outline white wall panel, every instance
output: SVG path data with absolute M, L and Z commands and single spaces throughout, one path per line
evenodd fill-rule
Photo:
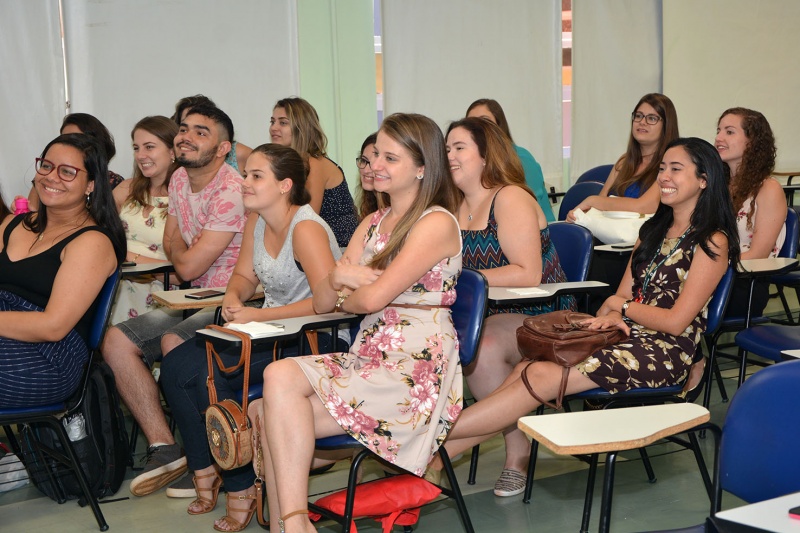
M 470 103 L 481 97 L 494 98 L 504 107 L 515 142 L 531 151 L 542 166 L 546 181 L 559 184 L 562 171 L 561 76 L 561 2 L 557 0 L 540 1 L 518 0 L 487 1 L 479 0 L 384 0 L 382 4 L 383 35 L 384 107 L 387 115 L 393 112 L 417 112 L 429 116 L 445 129 L 450 122 L 463 117 Z
M 661 0 L 573 0 L 573 60 L 571 177 L 572 183 L 583 172 L 595 166 L 614 163 L 626 149 L 631 126 L 630 114 L 638 101 L 645 93 L 661 92 Z
M 233 119 L 237 140 L 252 147 L 269 141 L 267 124 L 276 99 L 299 92 L 295 3 L 291 0 L 238 0 L 234 2 L 219 0 L 106 0 L 102 2 L 87 0 L 70 0 L 64 4 L 72 111 L 92 113 L 106 124 L 115 136 L 118 154 L 109 167 L 128 178 L 131 174 L 130 130 L 144 116 L 156 114 L 171 116 L 177 100 L 184 96 L 202 93 L 209 97 Z
M 0 86 L 0 148 L 0 184 L 5 202 L 9 205 L 15 195 L 27 196 L 34 173 L 34 160 L 49 141 L 57 136 L 66 105 L 63 75 L 63 58 L 61 46 L 57 0 L 3 0 L 0 9 L 0 69 L 3 77 Z
M 686 0 L 672 0 L 664 3 L 664 88 L 676 105 L 679 115 L 681 135 L 700 137 L 713 142 L 718 118 L 725 109 L 737 106 L 752 108 L 763 113 L 770 123 L 776 138 L 778 149 L 777 170 L 800 170 L 800 128 L 798 124 L 798 96 L 800 92 L 800 72 L 798 68 L 800 53 L 800 34 L 797 27 L 800 20 L 800 2 L 789 0 L 762 0 L 755 2 L 744 0 L 708 0 L 701 2 Z

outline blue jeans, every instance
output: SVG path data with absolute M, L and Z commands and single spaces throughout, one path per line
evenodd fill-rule
M 195 337 L 171 351 L 162 359 L 160 379 L 163 391 L 181 434 L 189 469 L 194 471 L 206 468 L 214 464 L 207 441 L 204 411 L 209 405 L 208 391 L 206 385 L 208 370 L 205 343 Z M 243 387 L 244 373 L 242 368 L 225 376 L 214 363 L 214 368 L 218 402 L 224 399 L 236 399 Z M 273 343 L 255 345 L 251 351 L 250 384 L 262 383 L 264 370 L 273 358 Z M 253 485 L 255 475 L 251 464 L 235 469 L 221 472 L 226 491 L 242 491 Z M 227 368 L 239 362 L 240 348 L 233 348 L 220 352 L 220 357 Z M 283 357 L 297 356 L 299 348 L 295 340 L 281 343 Z M 329 335 L 320 333 L 318 337 L 320 353 L 333 352 Z

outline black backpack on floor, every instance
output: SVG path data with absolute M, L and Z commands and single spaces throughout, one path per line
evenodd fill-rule
M 91 363 L 86 390 L 81 405 L 76 412 L 83 415 L 87 437 L 71 442 L 85 474 L 91 491 L 99 498 L 115 494 L 119 489 L 124 479 L 129 458 L 128 437 L 113 374 L 105 362 Z M 79 505 L 86 505 L 77 479 L 73 473 L 37 449 L 37 444 L 63 452 L 58 437 L 52 429 L 44 424 L 25 424 L 21 434 L 23 456 L 31 480 L 38 489 L 54 500 L 80 499 Z

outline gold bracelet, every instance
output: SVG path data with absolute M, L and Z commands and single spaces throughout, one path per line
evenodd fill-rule
M 141 254 L 137 254 L 139 253 L 135 254 L 131 261 L 135 262 Z
M 346 294 L 342 291 L 344 290 L 340 290 L 336 292 L 338 297 L 334 308 L 337 311 L 342 311 L 341 307 L 344 302 L 349 296 L 349 294 Z

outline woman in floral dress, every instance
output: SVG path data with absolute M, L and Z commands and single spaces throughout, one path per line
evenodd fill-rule
M 698 138 L 679 139 L 671 142 L 662 160 L 657 180 L 661 201 L 654 217 L 643 225 L 628 268 L 616 293 L 607 299 L 594 318 L 586 322 L 591 329 L 617 327 L 629 335 L 628 339 L 587 356 L 586 360 L 570 370 L 566 393 L 570 394 L 601 387 L 613 393 L 642 387 L 662 387 L 682 383 L 690 373 L 702 369 L 702 360 L 692 367 L 697 345 L 705 329 L 708 302 L 729 265 L 738 263 L 739 245 L 734 216 L 721 161 L 713 146 Z M 487 439 L 539 406 L 543 401 L 557 397 L 563 368 L 551 362 L 522 362 L 497 391 L 466 409 L 451 432 L 446 447 L 450 454 L 459 453 Z M 529 387 L 521 379 L 522 372 L 526 374 Z M 441 468 L 437 460 L 431 468 Z
M 173 142 L 178 130 L 174 122 L 163 116 L 144 117 L 134 127 L 131 134 L 134 154 L 134 176 L 129 180 L 125 180 L 112 191 L 122 220 L 127 240 L 127 260 L 138 264 L 167 260 L 162 244 L 168 204 L 167 190 L 169 179 L 178 166 L 175 162 Z M 133 318 L 156 307 L 151 296 L 152 292 L 163 290 L 163 283 L 154 276 L 146 276 L 121 281 L 111 318 L 111 325 Z
M 434 121 L 420 115 L 396 114 L 385 119 L 379 132 L 371 162 L 376 192 L 389 197 L 391 207 L 375 212 L 360 224 L 340 263 L 314 289 L 315 312 L 339 310 L 366 315 L 350 352 L 279 360 L 265 369 L 262 433 L 267 491 L 271 523 L 284 523 L 288 531 L 315 531 L 307 516 L 308 474 L 314 451 L 314 439 L 346 432 L 389 462 L 421 476 L 462 409 L 462 376 L 458 356 L 458 343 L 448 307 L 455 301 L 455 284 L 461 265 L 461 245 L 458 225 L 452 214 L 457 198 L 450 176 L 443 135 Z M 255 421 L 261 416 L 255 406 L 250 413 Z

